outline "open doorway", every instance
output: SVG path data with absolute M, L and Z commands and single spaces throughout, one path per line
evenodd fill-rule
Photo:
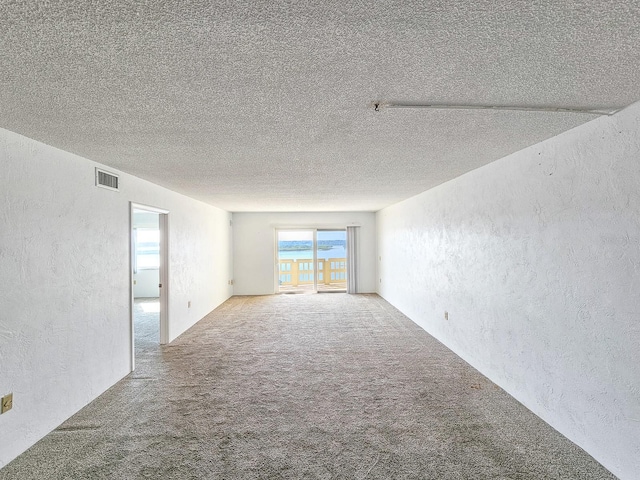
M 346 230 L 334 229 L 298 229 L 296 230 L 277 230 L 277 281 L 276 292 L 281 293 L 311 293 L 346 292 L 347 281 Z
M 142 365 L 146 358 L 153 355 L 159 344 L 167 342 L 167 287 L 168 273 L 167 265 L 168 213 L 162 210 L 135 204 L 131 204 L 131 211 L 131 325 L 132 347 L 131 370 L 135 369 L 136 364 Z

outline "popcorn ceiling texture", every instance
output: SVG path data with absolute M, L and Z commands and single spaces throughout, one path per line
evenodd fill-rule
M 431 1 L 368 1 L 341 2 L 227 1 L 138 2 L 117 0 L 110 2 L 0 2 L 0 126 L 146 179 L 231 211 L 264 211 L 377 210 L 594 118 L 588 115 L 509 112 L 392 110 L 375 113 L 369 105 L 374 100 L 591 108 L 624 107 L 640 99 L 640 4 L 636 1 Z

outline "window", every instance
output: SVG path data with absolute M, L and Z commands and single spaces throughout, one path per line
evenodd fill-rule
M 159 248 L 159 229 L 137 228 L 134 231 L 134 243 L 135 249 L 134 256 L 135 262 L 134 267 L 134 271 L 149 269 L 158 269 L 160 265 Z

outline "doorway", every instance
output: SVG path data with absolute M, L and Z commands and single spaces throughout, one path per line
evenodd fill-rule
M 346 292 L 347 282 L 346 229 L 305 229 L 285 230 L 276 230 L 277 256 L 277 278 L 276 293 L 313 293 Z
M 132 203 L 130 215 L 131 253 L 131 370 L 135 370 L 136 364 L 144 363 L 146 357 L 155 353 L 159 344 L 167 343 L 168 333 L 168 302 L 167 298 L 168 274 L 168 212 L 152 207 Z

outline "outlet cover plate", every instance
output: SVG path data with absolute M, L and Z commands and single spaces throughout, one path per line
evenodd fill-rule
M 1 409 L 0 413 L 2 414 L 12 409 L 13 395 L 11 392 L 3 397 L 2 398 L 0 402 Z

